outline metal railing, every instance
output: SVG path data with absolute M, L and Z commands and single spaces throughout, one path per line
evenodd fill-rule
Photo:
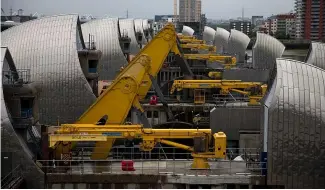
M 138 148 L 122 147 L 117 147 L 113 148 L 111 157 L 106 160 L 90 160 L 90 147 L 83 147 L 82 150 L 78 156 L 74 155 L 72 160 L 67 162 L 66 160 L 38 160 L 42 163 L 49 163 L 48 165 L 42 164 L 48 173 L 58 173 L 83 174 L 103 173 L 122 174 L 141 174 L 164 175 L 168 174 L 173 175 L 203 175 L 207 176 L 218 175 L 224 175 L 237 176 L 241 175 L 252 176 L 262 176 L 263 164 L 265 165 L 265 162 L 261 162 L 259 158 L 260 156 L 258 149 L 227 149 L 227 159 L 208 159 L 209 169 L 203 169 L 193 170 L 191 166 L 193 161 L 191 154 L 172 147 L 155 147 L 156 151 L 148 152 L 140 152 Z M 132 160 L 134 163 L 134 171 L 123 171 L 121 165 L 122 160 Z M 175 159 L 180 156 L 184 157 L 184 158 Z M 126 156 L 126 152 L 129 152 L 128 156 Z
M 1 189 L 9 189 L 15 186 L 19 181 L 23 179 L 22 170 L 21 165 L 18 165 L 17 167 L 13 169 L 10 173 L 5 176 L 6 177 L 1 178 Z
M 23 80 L 23 83 L 29 83 L 31 78 L 30 70 L 28 69 L 20 69 L 22 70 L 10 71 L 11 70 L 6 71 L 2 71 L 2 83 L 5 84 L 9 85 L 13 85 L 19 80 L 16 80 L 14 76 L 18 74 L 19 78 L 19 79 Z

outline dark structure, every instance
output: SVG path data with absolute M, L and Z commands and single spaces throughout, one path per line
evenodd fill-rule
M 165 21 L 169 19 L 167 18 L 172 18 L 175 16 L 173 15 L 155 15 L 155 17 L 154 21 L 156 22 Z

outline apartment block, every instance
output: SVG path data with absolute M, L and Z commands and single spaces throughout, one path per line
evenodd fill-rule
M 179 21 L 182 22 L 200 22 L 201 18 L 201 0 L 179 0 Z
M 236 20 L 235 21 L 231 21 L 230 24 L 230 29 L 235 29 L 244 33 L 247 35 L 251 35 L 250 34 L 252 30 L 251 22 L 250 21 L 246 21 Z
M 296 22 L 296 38 L 301 39 L 316 40 L 320 40 L 325 38 L 325 1 L 323 0 L 295 0 Z

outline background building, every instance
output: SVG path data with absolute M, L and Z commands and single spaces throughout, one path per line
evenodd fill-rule
M 276 16 L 272 16 L 270 17 L 265 21 L 264 26 L 266 29 L 266 33 L 272 35 L 274 35 L 276 33 L 277 29 L 277 20 Z
M 169 18 L 174 18 L 174 15 L 155 15 L 155 22 L 167 21 Z
M 295 0 L 295 8 L 297 17 L 295 18 L 297 19 L 296 24 L 296 39 L 320 40 L 325 38 L 325 1 L 323 0 Z
M 293 14 L 281 14 L 276 16 L 277 22 L 277 28 L 276 33 L 275 33 L 277 37 L 282 38 L 288 38 L 294 34 L 295 30 L 295 15 Z
M 247 35 L 250 35 L 252 30 L 251 22 L 249 21 L 241 21 L 237 20 L 235 21 L 231 21 L 230 24 L 230 29 L 235 29 L 242 32 Z
M 179 3 L 179 16 L 180 22 L 200 22 L 201 18 L 201 0 L 180 0 Z
M 264 20 L 264 17 L 262 16 L 252 16 L 251 23 L 252 21 L 252 25 L 257 26 L 262 24 Z

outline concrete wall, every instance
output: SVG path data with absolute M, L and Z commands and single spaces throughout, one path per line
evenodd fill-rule
M 261 119 L 260 116 L 262 108 L 259 106 L 248 106 L 244 107 L 217 107 L 210 111 L 210 127 L 213 133 L 217 132 L 222 131 L 227 134 L 227 140 L 240 140 L 240 135 L 239 131 L 252 131 L 259 132 L 260 130 Z

